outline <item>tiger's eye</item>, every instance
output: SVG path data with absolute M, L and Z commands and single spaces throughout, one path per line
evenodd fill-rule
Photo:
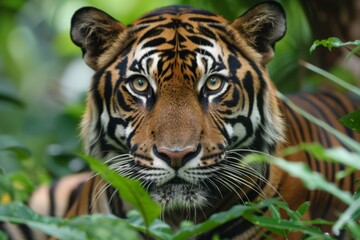
M 147 80 L 143 77 L 138 77 L 136 78 L 132 81 L 132 85 L 134 89 L 135 90 L 139 92 L 145 92 L 148 88 L 149 84 Z
M 211 76 L 207 79 L 205 84 L 207 89 L 211 91 L 215 91 L 221 88 L 223 84 L 223 80 L 218 76 Z

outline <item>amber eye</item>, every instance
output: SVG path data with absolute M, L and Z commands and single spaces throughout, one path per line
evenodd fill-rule
M 210 76 L 206 81 L 205 85 L 208 90 L 211 91 L 216 91 L 220 89 L 223 85 L 223 79 L 219 76 L 213 75 L 215 76 Z
M 147 79 L 144 77 L 141 76 L 137 77 L 131 81 L 131 84 L 134 90 L 136 90 L 136 91 L 141 93 L 147 91 L 148 87 L 149 87 L 149 83 Z

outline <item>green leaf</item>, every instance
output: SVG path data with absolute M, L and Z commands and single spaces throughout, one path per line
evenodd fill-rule
M 313 172 L 307 165 L 301 162 L 290 162 L 286 160 L 280 158 L 258 155 L 258 161 L 268 161 L 273 164 L 279 167 L 294 177 L 301 179 L 305 186 L 310 190 L 322 190 L 327 192 L 337 197 L 345 203 L 350 204 L 354 201 L 350 193 L 350 192 L 339 189 L 335 184 L 326 180 L 323 175 L 317 172 Z M 252 157 L 253 160 L 256 157 Z M 256 155 L 255 153 L 251 155 Z
M 351 220 L 356 211 L 358 211 L 360 208 L 360 198 L 358 198 L 351 204 L 350 205 L 340 216 L 333 226 L 332 231 L 337 235 L 341 234 L 340 233 L 340 231 L 343 227 L 346 224 Z
M 309 209 L 310 207 L 310 202 L 305 202 L 301 204 L 296 211 L 302 218 Z
M 87 215 L 74 218 L 69 220 L 69 226 L 78 230 L 85 232 L 86 238 L 89 239 L 94 239 L 125 240 L 132 239 L 130 240 L 141 239 L 137 232 L 134 231 L 126 220 L 118 218 L 112 215 L 106 215 L 94 214 L 92 215 Z
M 45 233 L 59 238 L 68 239 L 85 239 L 85 234 L 79 231 L 70 228 L 66 226 L 59 226 L 61 222 L 61 219 L 47 217 L 38 215 L 32 211 L 26 206 L 19 202 L 15 202 L 8 205 L 0 205 L 0 221 L 5 221 L 14 223 L 19 224 L 26 224 L 31 228 L 36 229 Z M 64 222 L 61 223 L 64 225 Z
M 360 40 L 345 42 L 343 42 L 339 39 L 335 37 L 330 37 L 327 39 L 319 40 L 315 40 L 311 47 L 310 48 L 310 52 L 312 52 L 319 46 L 327 47 L 330 52 L 333 47 L 340 47 L 352 45 L 360 45 Z
M 310 153 L 319 160 L 328 161 L 336 163 L 340 163 L 356 169 L 360 170 L 360 154 L 352 152 L 344 148 L 340 147 L 330 149 L 326 149 L 318 143 L 302 143 L 301 145 L 289 147 L 283 151 L 284 156 L 288 155 L 293 154 L 300 151 L 306 151 Z
M 320 239 L 334 239 L 322 233 L 318 227 L 310 226 L 307 225 L 312 222 L 308 222 L 304 221 L 292 221 L 281 219 L 275 221 L 273 218 L 266 217 L 253 215 L 246 215 L 245 218 L 250 221 L 256 224 L 266 228 L 282 230 L 289 231 L 298 231 L 312 236 L 313 237 L 317 237 Z
M 360 235 L 360 228 L 359 224 L 352 220 L 349 220 L 346 225 L 346 226 L 348 230 L 351 234 L 353 237 L 353 239 L 358 239 Z
M 243 160 L 249 162 L 260 161 L 265 161 L 274 164 L 285 171 L 292 176 L 301 179 L 304 185 L 310 190 L 322 190 L 327 192 L 335 196 L 345 203 L 350 204 L 354 201 L 350 193 L 350 192 L 339 189 L 333 182 L 329 182 L 325 179 L 323 175 L 318 172 L 314 172 L 305 164 L 301 162 L 290 162 L 284 159 L 268 155 L 266 156 L 259 154 L 248 154 Z
M 179 230 L 172 238 L 174 240 L 178 240 L 189 239 L 189 238 L 209 231 L 227 222 L 245 215 L 247 213 L 252 213 L 268 207 L 274 204 L 280 200 L 274 199 L 268 199 L 261 202 L 255 205 L 237 205 L 233 207 L 229 210 L 225 212 L 222 212 L 214 214 L 206 221 L 202 223 L 196 225 L 184 227 Z
M 158 219 L 155 219 L 148 228 L 145 225 L 144 221 L 139 212 L 135 211 L 130 211 L 127 216 L 128 218 L 129 223 L 133 228 L 150 236 L 155 239 L 162 240 L 172 239 L 173 233 L 172 229 L 169 225 Z
M 121 239 L 127 240 L 128 239 L 139 239 L 138 234 L 132 229 L 130 227 L 126 220 L 118 218 L 112 215 L 102 215 L 98 214 L 81 216 L 70 219 L 65 219 L 43 216 L 37 214 L 21 203 L 15 202 L 8 205 L 0 205 L 0 221 L 5 221 L 20 224 L 25 224 L 32 228 L 54 237 L 61 239 L 85 240 L 90 239 L 112 239 L 116 240 Z
M 159 205 L 152 200 L 147 191 L 144 190 L 138 181 L 132 180 L 122 176 L 120 176 L 99 160 L 85 155 L 80 156 L 87 161 L 91 168 L 99 174 L 105 181 L 109 183 L 113 186 L 118 189 L 122 199 L 129 202 L 136 210 L 140 212 L 145 222 L 145 225 L 148 226 L 160 215 L 161 209 Z
M 27 158 L 31 156 L 30 150 L 21 143 L 14 137 L 9 135 L 0 135 L 0 151 L 5 150 L 10 151 L 16 154 L 18 158 L 23 159 Z
M 339 122 L 345 126 L 355 131 L 360 132 L 360 110 L 356 110 L 356 111 L 350 113 L 343 117 L 339 119 Z

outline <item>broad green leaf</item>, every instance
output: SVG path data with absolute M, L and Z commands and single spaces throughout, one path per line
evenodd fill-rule
M 19 224 L 27 224 L 30 228 L 38 230 L 50 235 L 53 236 L 64 239 L 78 239 L 80 240 L 85 239 L 85 234 L 75 229 L 72 229 L 64 224 L 67 221 L 56 218 L 52 218 L 38 215 L 32 211 L 26 206 L 19 202 L 15 202 L 7 205 L 0 205 L 0 221 L 5 221 L 14 223 Z M 61 224 L 62 222 L 62 226 L 58 226 Z
M 136 210 L 140 212 L 145 221 L 145 225 L 148 226 L 160 215 L 161 210 L 159 205 L 153 201 L 149 195 L 142 187 L 138 181 L 132 180 L 117 174 L 107 166 L 99 160 L 88 156 L 81 155 L 83 159 L 85 159 L 93 170 L 97 172 L 105 181 L 109 183 L 114 187 L 118 189 L 122 199 L 128 201 Z
M 81 216 L 70 219 L 65 219 L 43 216 L 36 214 L 23 204 L 15 201 L 14 203 L 0 206 L 0 221 L 5 221 L 20 224 L 25 224 L 32 228 L 54 237 L 61 239 L 81 240 L 94 239 L 105 239 L 116 240 L 139 239 L 138 235 L 130 226 L 126 221 L 126 220 L 118 218 L 112 215 L 102 215 L 98 214 Z
M 356 110 L 356 111 L 350 113 L 343 117 L 339 119 L 339 122 L 345 126 L 355 131 L 360 132 L 360 110 Z
M 22 159 L 30 157 L 31 154 L 29 149 L 26 147 L 21 143 L 14 137 L 9 135 L 0 135 L 0 151 L 3 150 L 11 151 L 11 152 L 15 153 L 18 157 Z

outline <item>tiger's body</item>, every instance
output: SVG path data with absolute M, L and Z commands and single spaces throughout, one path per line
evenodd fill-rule
M 102 160 L 121 175 L 140 180 L 155 201 L 162 206 L 164 220 L 175 226 L 186 219 L 201 223 L 212 214 L 226 210 L 237 204 L 262 198 L 281 197 L 294 209 L 307 200 L 312 203 L 307 218 L 323 217 L 330 220 L 335 218 L 337 211 L 341 211 L 346 207 L 339 200 L 323 192 L 308 191 L 299 180 L 291 177 L 275 166 L 267 163 L 248 164 L 241 161 L 244 156 L 253 152 L 279 157 L 282 149 L 304 142 L 317 142 L 329 148 L 344 145 L 332 135 L 292 110 L 277 97 L 277 91 L 267 74 L 266 63 L 272 58 L 274 43 L 283 37 L 286 27 L 285 15 L 281 6 L 274 2 L 266 2 L 251 9 L 233 22 L 206 11 L 183 6 L 162 8 L 148 14 L 126 27 L 103 12 L 93 8 L 84 8 L 73 14 L 71 38 L 83 51 L 85 62 L 96 71 L 88 96 L 87 108 L 82 124 L 82 135 L 87 153 Z M 79 192 L 67 205 L 71 205 L 66 217 L 92 213 L 111 213 L 123 218 L 130 208 L 110 187 L 103 191 L 107 185 L 100 177 L 84 176 L 76 180 L 79 187 L 69 188 L 68 192 Z M 338 118 L 360 107 L 360 100 L 335 93 L 317 93 L 290 96 L 294 103 L 320 119 L 359 141 L 360 136 L 337 123 Z M 328 180 L 335 182 L 339 187 L 353 192 L 356 188 L 354 181 L 360 174 L 356 172 L 341 180 L 335 180 L 335 173 L 343 167 L 335 163 L 323 162 L 303 151 L 286 157 L 290 161 L 301 161 L 309 164 L 313 170 L 322 172 Z M 199 237 L 206 240 L 215 232 L 222 238 L 259 239 L 263 237 L 264 232 L 242 219 L 237 219 Z M 300 235 L 293 234 L 289 237 L 297 239 Z M 54 201 L 51 206 L 58 206 Z

